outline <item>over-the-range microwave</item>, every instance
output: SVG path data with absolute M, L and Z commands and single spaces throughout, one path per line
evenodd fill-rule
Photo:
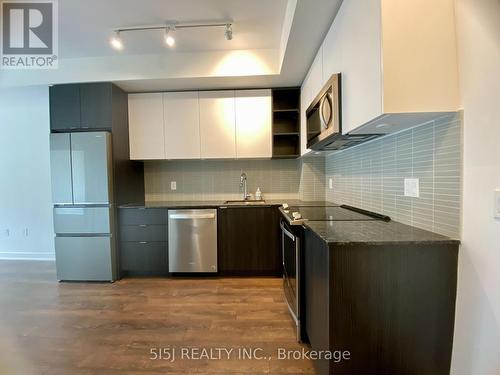
M 312 102 L 306 111 L 307 127 L 307 148 L 317 151 L 327 151 L 338 150 L 353 146 L 369 140 L 379 136 L 379 134 L 357 135 L 342 134 L 341 88 L 341 73 L 336 73 L 331 76 L 325 85 Z
M 319 142 L 333 134 L 341 134 L 341 99 L 340 95 L 341 83 L 341 74 L 338 73 L 331 76 L 331 77 L 309 106 L 306 112 L 307 124 L 307 148 L 313 148 Z

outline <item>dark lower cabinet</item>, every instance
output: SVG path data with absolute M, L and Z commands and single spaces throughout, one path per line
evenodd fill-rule
M 304 251 L 305 325 L 310 344 L 313 350 L 350 351 L 350 359 L 337 362 L 333 360 L 315 360 L 315 366 L 318 374 L 381 374 L 438 375 L 449 374 L 450 370 L 453 336 L 457 273 L 458 244 L 444 243 L 396 244 L 327 244 L 310 230 L 306 230 Z
M 265 275 L 280 276 L 282 272 L 282 260 L 280 244 L 279 212 L 277 207 L 221 207 L 218 211 L 218 266 L 220 275 Z
M 312 349 L 318 351 L 326 351 L 330 349 L 330 343 L 329 328 L 330 320 L 329 277 L 330 273 L 328 259 L 329 261 L 329 250 L 327 245 L 323 240 L 311 234 L 306 230 L 306 236 L 305 241 L 306 245 L 303 258 L 304 262 L 304 272 L 305 278 L 304 282 L 305 310 L 305 329 Z M 315 361 L 315 366 L 319 374 L 329 374 L 329 362 L 323 359 Z
M 141 241 L 139 242 L 121 242 L 120 244 L 122 273 L 126 276 L 166 276 L 168 272 L 167 242 L 155 242 Z
M 168 213 L 167 209 L 157 208 L 119 208 L 119 249 L 121 272 L 122 276 L 164 276 L 168 274 L 168 238 L 167 217 Z

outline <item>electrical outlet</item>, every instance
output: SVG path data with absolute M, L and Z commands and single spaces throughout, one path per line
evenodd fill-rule
M 419 196 L 419 179 L 417 178 L 405 178 L 404 181 L 404 195 L 408 197 L 413 197 L 418 198 Z
M 329 178 L 329 189 L 332 190 L 333 188 L 333 178 Z
M 494 201 L 495 219 L 500 220 L 500 189 L 496 189 L 494 195 Z
M 171 190 L 175 191 L 177 187 L 176 186 L 176 181 L 171 181 Z

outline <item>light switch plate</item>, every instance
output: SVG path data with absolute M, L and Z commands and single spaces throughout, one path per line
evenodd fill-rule
M 333 189 L 333 178 L 329 178 L 329 189 Z
M 404 195 L 408 197 L 413 197 L 418 198 L 419 196 L 419 179 L 417 178 L 405 178 L 404 181 Z
M 171 190 L 176 190 L 176 181 L 171 181 Z
M 500 189 L 496 189 L 494 195 L 494 205 L 495 219 L 500 220 Z

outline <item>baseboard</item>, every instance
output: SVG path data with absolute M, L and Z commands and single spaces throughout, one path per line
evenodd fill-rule
M 55 254 L 52 252 L 6 252 L 0 251 L 0 260 L 30 260 L 51 261 L 55 261 Z

